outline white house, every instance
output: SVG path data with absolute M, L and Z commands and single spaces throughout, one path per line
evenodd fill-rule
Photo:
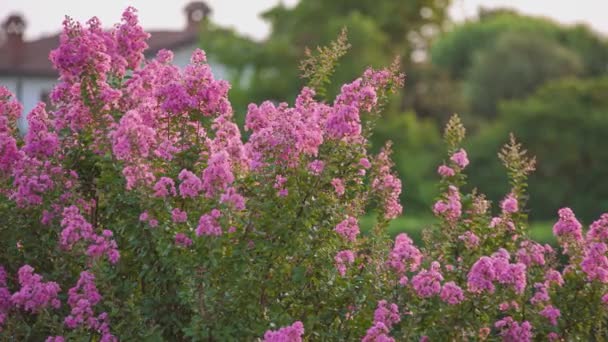
M 48 101 L 48 96 L 58 77 L 58 73 L 53 67 L 48 57 L 51 50 L 57 47 L 59 43 L 59 34 L 46 37 L 31 41 L 24 41 L 23 37 L 27 24 L 21 15 L 11 15 L 3 21 L 1 26 L 4 39 L 0 41 L 0 85 L 7 87 L 20 101 L 24 107 L 24 112 L 19 125 L 20 129 L 23 133 L 27 128 L 25 117 L 36 105 L 40 101 Z M 147 58 L 154 57 L 159 49 L 171 49 L 174 53 L 174 64 L 183 67 L 188 63 L 192 52 L 199 45 L 202 23 L 212 10 L 203 2 L 192 2 L 185 7 L 186 23 L 185 28 L 180 31 L 148 31 L 152 35 L 148 40 L 149 48 L 144 52 Z M 227 79 L 228 74 L 225 66 L 214 62 L 211 55 L 208 59 L 216 78 Z

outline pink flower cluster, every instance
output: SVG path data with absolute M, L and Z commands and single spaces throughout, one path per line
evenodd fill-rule
M 178 178 L 181 182 L 179 189 L 180 195 L 184 198 L 189 198 L 187 197 L 193 198 L 198 196 L 201 191 L 203 191 L 203 185 L 201 180 L 195 174 L 190 171 L 183 169 L 179 174 Z
M 517 198 L 512 194 L 510 194 L 506 196 L 506 197 L 501 203 L 501 209 L 502 209 L 504 213 L 510 213 L 508 214 L 516 213 L 518 210 L 518 203 Z
M 582 239 L 582 226 L 575 216 L 573 212 L 570 208 L 563 208 L 558 211 L 559 219 L 557 223 L 553 227 L 553 232 L 555 236 L 564 241 L 565 244 L 580 242 Z
M 395 239 L 394 247 L 393 248 L 389 255 L 388 264 L 399 275 L 404 275 L 405 272 L 409 271 L 413 272 L 419 269 L 422 259 L 422 254 L 418 248 L 413 243 L 412 239 L 405 233 L 400 233 Z
M 503 339 L 503 341 L 516 342 L 527 342 L 532 341 L 532 328 L 531 324 L 527 321 L 523 321 L 521 324 L 513 319 L 512 317 L 508 316 L 500 320 L 495 323 L 495 327 L 500 331 L 500 335 Z
M 539 312 L 540 315 L 548 319 L 551 325 L 556 326 L 557 326 L 557 321 L 561 314 L 560 310 L 551 305 L 549 305 Z
M 451 177 L 455 175 L 455 173 L 454 169 L 453 169 L 448 166 L 444 165 L 440 165 L 437 170 L 437 173 L 441 176 L 447 178 L 447 177 Z
M 82 241 L 88 243 L 86 254 L 93 258 L 98 258 L 105 255 L 112 264 L 117 263 L 120 257 L 116 242 L 112 239 L 113 233 L 109 230 L 103 230 L 101 236 L 95 233 L 92 226 L 80 213 L 80 209 L 73 205 L 64 209 L 61 224 L 62 230 L 60 236 L 60 245 L 67 250 L 71 250 L 78 242 Z
M 14 306 L 33 313 L 37 313 L 40 311 L 49 307 L 55 308 L 59 308 L 61 304 L 57 296 L 61 290 L 58 284 L 54 282 L 42 282 L 42 276 L 34 273 L 34 269 L 28 265 L 23 265 L 18 272 L 18 278 L 21 289 L 11 296 L 10 301 Z
M 363 337 L 362 342 L 394 342 L 394 339 L 388 335 L 393 325 L 401 321 L 401 319 L 397 305 L 392 303 L 390 304 L 384 300 L 380 300 L 374 314 L 373 326 L 367 330 L 366 335 Z
M 455 222 L 462 214 L 462 205 L 460 201 L 460 193 L 458 189 L 454 186 L 450 185 L 448 191 L 446 200 L 439 200 L 434 204 L 433 211 L 436 215 L 444 217 L 447 221 Z
M 174 238 L 175 243 L 177 246 L 184 247 L 190 247 L 193 243 L 193 242 L 186 234 L 182 233 L 177 233 Z
M 344 195 L 345 191 L 345 188 L 343 180 L 339 178 L 334 178 L 333 180 L 332 178 L 331 184 L 333 187 L 337 195 L 340 196 Z
M 296 321 L 290 326 L 283 327 L 276 331 L 269 330 L 265 332 L 264 337 L 264 342 L 302 342 L 302 336 L 304 333 L 304 326 L 301 321 Z
M 339 252 L 338 252 L 334 258 L 335 264 L 335 266 L 341 276 L 345 276 L 346 275 L 347 265 L 354 263 L 355 259 L 355 254 L 350 250 L 344 250 Z
M 464 234 L 459 236 L 459 240 L 463 241 L 466 247 L 470 249 L 474 249 L 474 248 L 478 247 L 480 240 L 478 236 L 472 232 L 467 230 Z
M 384 216 L 389 220 L 401 215 L 403 209 L 399 201 L 399 197 L 401 193 L 401 181 L 395 174 L 391 172 L 392 163 L 390 159 L 390 145 L 385 146 L 377 157 L 377 161 L 378 169 L 376 177 L 372 181 L 372 189 L 380 193 L 384 208 Z
M 201 216 L 197 227 L 195 232 L 197 236 L 205 235 L 208 236 L 219 236 L 223 234 L 223 232 L 218 220 L 221 216 L 221 212 L 216 209 L 212 209 L 210 213 Z
M 553 248 L 547 244 L 543 246 L 533 241 L 529 240 L 525 240 L 520 243 L 520 247 L 516 254 L 517 261 L 529 267 L 533 265 L 541 266 L 545 265 L 545 254 L 553 254 L 554 252 Z
M 430 269 L 424 269 L 414 276 L 411 281 L 412 287 L 418 296 L 422 298 L 429 298 L 439 294 L 442 291 L 441 282 L 444 279 L 441 273 L 439 272 L 440 266 L 438 262 L 434 261 L 431 265 Z M 451 292 L 455 289 L 448 287 L 447 291 Z M 446 298 L 452 296 L 447 296 Z
M 230 184 L 234 181 L 234 177 L 231 168 L 229 157 L 226 151 L 221 151 L 213 154 L 209 159 L 207 168 L 203 171 L 202 180 L 202 188 L 206 195 L 209 198 L 215 195 L 218 191 L 223 192 L 227 187 Z
M 495 290 L 494 282 L 498 282 L 505 285 L 511 285 L 516 293 L 521 294 L 525 289 L 527 278 L 526 265 L 522 263 L 509 263 L 510 255 L 505 249 L 501 249 L 490 257 L 484 256 L 475 262 L 471 268 L 467 276 L 467 285 L 470 292 L 479 293 L 486 291 L 493 294 Z
M 7 287 L 7 278 L 6 280 L 7 275 L 5 270 L 3 266 L 0 266 L 0 332 L 2 331 L 2 327 L 8 317 L 8 315 L 11 305 L 10 301 L 11 297 L 10 291 Z
M 464 169 L 469 163 L 467 153 L 464 149 L 460 149 L 451 156 L 450 160 L 456 164 L 460 169 Z
M 335 231 L 345 239 L 345 240 L 353 242 L 355 241 L 360 231 L 359 230 L 357 219 L 354 217 L 349 216 L 349 217 L 341 222 L 335 227 Z
M 464 295 L 463 290 L 453 281 L 449 281 L 451 282 L 446 282 L 443 286 L 441 290 L 440 297 L 442 301 L 451 305 L 455 305 L 461 303 L 464 299 Z
M 95 284 L 95 278 L 93 274 L 87 271 L 82 271 L 77 284 L 68 291 L 68 303 L 71 308 L 71 312 L 65 319 L 65 324 L 68 328 L 73 329 L 80 327 L 84 327 L 102 334 L 101 341 L 113 342 L 118 340 L 110 333 L 110 327 L 108 321 L 108 315 L 104 312 L 96 316 L 93 307 L 101 301 L 102 297 L 99 293 Z

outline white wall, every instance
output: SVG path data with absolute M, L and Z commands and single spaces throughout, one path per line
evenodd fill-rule
M 7 87 L 18 99 L 23 105 L 23 112 L 18 124 L 20 130 L 23 134 L 27 128 L 26 116 L 41 100 L 42 93 L 49 93 L 52 89 L 56 81 L 54 78 L 45 78 L 35 77 L 37 78 L 0 77 L 0 85 Z

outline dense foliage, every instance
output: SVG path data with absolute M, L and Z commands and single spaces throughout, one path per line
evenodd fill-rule
M 608 186 L 605 181 L 606 167 L 608 163 L 608 152 L 606 148 L 606 134 L 608 127 L 608 80 L 603 78 L 582 81 L 573 79 L 547 84 L 524 100 L 506 102 L 499 111 L 498 121 L 487 127 L 471 141 L 472 159 L 473 164 L 470 173 L 480 187 L 489 197 L 498 198 L 507 188 L 501 185 L 504 178 L 500 174 L 500 165 L 495 161 L 494 152 L 504 141 L 508 132 L 515 132 L 528 149 L 540 159 L 537 171 L 530 179 L 530 188 L 533 195 L 530 199 L 531 216 L 538 219 L 550 217 L 555 209 L 565 205 L 571 206 L 587 222 L 591 222 L 597 214 L 608 207 Z
M 109 31 L 104 31 L 96 18 L 85 26 L 66 18 L 60 45 L 50 56 L 61 77 L 52 94 L 53 110 L 40 104 L 28 116 L 29 132 L 20 138 L 15 127 L 22 108 L 5 88 L 0 88 L 0 266 L 0 322 L 2 336 L 9 340 L 230 340 L 299 341 L 303 340 L 495 340 L 515 341 L 601 338 L 605 333 L 608 273 L 608 215 L 601 216 L 585 234 L 571 209 L 562 208 L 553 230 L 561 245 L 559 251 L 526 239 L 526 181 L 536 164 L 513 138 L 499 153 L 510 180 L 510 187 L 494 214 L 482 194 L 463 192 L 469 159 L 461 144 L 466 131 L 456 115 L 449 121 L 444 135 L 448 153 L 439 169 L 441 193 L 432 209 L 440 222 L 425 234 L 425 247 L 417 247 L 405 233 L 390 241 L 384 230 L 390 220 L 401 214 L 401 182 L 392 169 L 390 142 L 376 154 L 370 154 L 370 133 L 390 93 L 401 86 L 404 78 L 395 67 L 379 70 L 367 69 L 360 78 L 342 86 L 334 101 L 318 101 L 313 88 L 303 87 L 293 106 L 268 102 L 249 106 L 244 124 L 249 137 L 243 141 L 228 98 L 229 83 L 214 78 L 202 50 L 194 51 L 190 64 L 181 70 L 171 65 L 172 53 L 163 49 L 154 60 L 144 61 L 147 34 L 140 28 L 133 8 L 125 10 L 122 22 Z M 378 220 L 369 235 L 359 234 L 358 217 L 373 212 Z M 306 64 L 305 73 L 312 84 L 333 68 Z M 340 53 L 339 44 L 310 58 L 323 65 L 324 60 Z

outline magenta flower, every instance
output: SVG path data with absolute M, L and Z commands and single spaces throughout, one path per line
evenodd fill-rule
M 341 222 L 335 227 L 335 231 L 345 239 L 352 242 L 356 240 L 357 236 L 359 233 L 359 227 L 356 218 L 348 216 L 348 218 Z
M 437 172 L 440 176 L 445 177 L 451 177 L 455 175 L 455 171 L 451 168 L 445 165 L 442 165 L 438 167 Z
M 466 152 L 464 149 L 460 149 L 460 150 L 456 152 L 451 156 L 450 160 L 460 167 L 462 169 L 464 169 L 469 163 L 468 157 Z
M 344 195 L 345 191 L 344 183 L 343 183 L 342 179 L 338 178 L 334 178 L 333 180 L 332 178 L 331 184 L 334 188 L 335 191 L 338 196 L 340 196 Z
M 290 326 L 284 327 L 276 331 L 267 330 L 264 336 L 263 342 L 302 342 L 302 336 L 304 333 L 304 326 L 300 321 L 296 321 Z

